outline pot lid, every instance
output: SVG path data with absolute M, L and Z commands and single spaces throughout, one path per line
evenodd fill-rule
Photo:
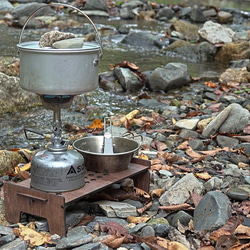
M 58 49 L 51 47 L 40 47 L 38 41 L 31 41 L 27 42 L 24 42 L 17 44 L 18 49 L 21 51 L 31 51 L 45 53 L 73 53 L 97 51 L 100 50 L 100 46 L 98 43 L 88 42 L 84 42 L 82 47 L 80 48 L 72 48 L 62 49 Z

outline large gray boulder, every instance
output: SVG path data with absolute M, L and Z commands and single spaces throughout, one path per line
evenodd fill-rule
M 204 196 L 198 204 L 194 212 L 194 229 L 200 231 L 205 230 L 212 231 L 217 229 L 223 226 L 231 216 L 232 212 L 231 203 L 228 197 L 224 194 L 218 191 L 211 191 L 204 195 Z
M 194 62 L 210 62 L 215 60 L 217 52 L 218 49 L 212 44 L 209 43 L 205 41 L 203 42 L 202 42 L 197 45 L 193 44 L 189 44 L 184 46 L 173 49 L 173 53 L 174 52 L 180 55 L 181 55 L 186 58 L 186 60 Z
M 202 136 L 206 137 L 206 138 L 218 132 L 223 133 L 238 133 L 243 131 L 244 127 L 248 124 L 250 115 L 249 111 L 240 105 L 236 103 L 232 103 L 218 114 L 204 129 L 202 133 Z
M 187 70 L 187 65 L 180 63 L 169 63 L 163 68 L 156 68 L 148 78 L 147 82 L 147 86 L 150 90 L 157 91 L 166 91 L 164 92 L 171 90 L 171 89 L 180 88 L 186 85 L 190 82 L 190 77 Z

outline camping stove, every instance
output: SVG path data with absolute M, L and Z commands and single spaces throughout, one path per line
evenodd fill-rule
M 53 128 L 53 132 L 51 138 L 51 142 L 46 150 L 40 151 L 32 158 L 31 165 L 31 187 L 41 190 L 55 192 L 63 191 L 67 191 L 77 189 L 84 185 L 84 171 L 83 167 L 84 161 L 82 155 L 74 150 L 68 150 L 68 142 L 63 140 L 61 136 L 62 132 L 60 113 L 61 108 L 66 108 L 70 106 L 73 96 L 53 96 L 51 95 L 47 96 L 43 95 L 45 96 L 41 96 L 42 102 L 44 107 L 53 111 L 54 115 Z
M 102 56 L 102 43 L 96 27 L 92 21 L 85 13 L 74 7 L 66 4 L 50 3 L 38 9 L 31 14 L 24 25 L 20 35 L 18 46 L 20 57 L 20 86 L 24 89 L 37 94 L 40 96 L 44 107 L 53 111 L 54 117 L 53 128 L 53 132 L 50 143 L 46 150 L 40 151 L 32 158 L 31 165 L 31 187 L 39 190 L 51 192 L 61 192 L 74 190 L 80 188 L 84 185 L 84 171 L 83 167 L 84 161 L 83 156 L 75 150 L 68 150 L 68 142 L 62 140 L 61 112 L 61 108 L 69 108 L 75 95 L 94 90 L 98 87 L 98 68 L 99 62 Z M 30 19 L 40 10 L 49 6 L 60 6 L 69 7 L 81 13 L 91 24 L 96 32 L 99 43 L 91 42 L 83 42 L 82 47 L 72 48 L 62 48 L 58 49 L 51 47 L 40 47 L 38 41 L 25 42 L 21 42 L 22 35 L 25 28 Z

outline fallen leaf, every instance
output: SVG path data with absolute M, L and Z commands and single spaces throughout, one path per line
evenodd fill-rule
M 209 239 L 214 241 L 216 242 L 219 237 L 223 235 L 231 235 L 235 230 L 244 220 L 242 216 L 232 216 L 226 223 L 225 225 L 217 230 L 214 231 L 210 233 Z
M 50 238 L 49 236 L 45 237 L 40 233 L 31 228 L 29 228 L 29 225 L 25 226 L 21 225 L 23 224 L 18 223 L 19 227 L 19 237 L 23 239 L 25 241 L 30 243 L 28 244 L 32 246 L 32 247 L 36 246 L 40 246 L 44 244 L 45 243 L 51 243 Z M 17 230 L 16 231 L 17 233 Z
M 150 216 L 143 216 L 139 217 L 129 216 L 128 215 L 127 220 L 130 224 L 131 223 L 137 224 L 142 223 L 146 223 L 149 219 L 150 221 Z
M 139 188 L 135 187 L 133 187 L 133 192 L 134 190 L 135 195 L 139 196 L 143 196 L 145 199 L 150 199 L 150 195 L 145 191 Z
M 207 181 L 213 177 L 206 172 L 201 172 L 203 173 L 194 173 L 195 177 L 199 178 L 203 180 Z
M 193 191 L 193 192 L 190 193 L 190 196 L 193 201 L 195 207 L 197 207 L 198 204 L 202 198 L 202 196 Z
M 128 234 L 128 229 L 127 229 L 120 224 L 116 222 L 107 222 L 103 224 L 101 222 L 100 224 L 100 228 L 102 232 L 107 232 L 107 234 L 118 236 L 116 235 L 123 235 L 123 236 Z
M 209 81 L 203 83 L 205 84 L 205 85 L 210 88 L 217 88 L 217 84 L 213 82 Z
M 151 147 L 158 150 L 158 151 L 162 151 L 168 148 L 166 144 L 160 141 L 154 140 L 153 140 L 150 145 Z
M 244 127 L 243 132 L 246 134 L 250 134 L 250 124 L 248 124 Z
M 243 236 L 247 236 L 248 239 L 250 236 L 250 227 L 246 226 L 245 226 L 241 224 L 241 225 L 238 226 L 234 232 L 237 236 L 239 235 Z M 242 237 L 241 238 L 242 240 Z
M 216 250 L 232 249 L 230 248 L 234 246 L 234 245 L 239 243 L 238 239 L 233 235 L 221 235 L 217 240 L 215 248 L 216 248 Z
M 103 129 L 104 128 L 104 124 L 101 119 L 95 119 L 92 123 L 92 124 L 88 126 L 88 128 L 95 129 Z
M 171 164 L 179 160 L 179 156 L 173 153 L 163 152 L 159 151 L 158 153 L 158 157 L 161 158 L 163 158 L 167 163 Z
M 144 154 L 141 152 L 138 157 L 140 159 L 149 160 L 149 157 L 145 154 Z
M 157 243 L 159 246 L 164 248 L 168 250 L 188 250 L 188 248 L 181 243 L 180 243 L 176 241 L 172 241 L 159 237 L 157 237 Z
M 220 112 L 221 110 L 220 105 L 221 107 L 222 103 L 218 103 L 211 105 L 207 108 L 210 109 L 213 111 L 211 112 Z
M 151 198 L 153 198 L 153 199 L 157 197 L 159 198 L 162 194 L 164 191 L 165 193 L 165 189 L 154 189 L 152 190 L 151 190 L 149 194 L 150 194 Z
M 142 207 L 138 209 L 137 210 L 138 213 L 141 214 L 143 213 L 149 208 L 153 205 L 153 201 L 150 201 L 147 203 Z
M 120 247 L 123 242 L 125 238 L 125 236 L 121 236 L 111 235 L 110 237 L 106 237 L 105 239 L 100 242 L 105 245 L 106 245 L 111 248 L 114 249 L 116 249 Z
M 126 118 L 129 120 L 132 120 L 138 113 L 139 115 L 139 110 L 134 110 L 132 111 L 120 119 L 121 122 L 124 123 Z
M 192 163 L 204 160 L 207 156 L 206 155 L 202 155 L 196 152 L 190 147 L 188 147 L 185 152 L 187 152 L 185 153 L 193 159 L 190 161 L 194 162 Z
M 31 167 L 31 162 L 30 162 L 26 164 L 21 167 L 15 167 L 15 173 L 18 173 L 18 171 L 26 171 L 30 169 Z
M 192 209 L 191 205 L 186 203 L 182 203 L 184 204 L 171 205 L 167 206 L 160 206 L 157 208 L 167 211 L 176 211 L 188 209 Z

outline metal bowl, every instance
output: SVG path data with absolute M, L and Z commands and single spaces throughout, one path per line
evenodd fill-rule
M 104 146 L 104 136 L 90 136 L 92 137 L 87 137 L 76 140 L 73 144 L 73 148 L 83 155 L 84 159 L 84 163 L 87 169 L 91 171 L 98 172 L 106 173 L 119 172 L 125 170 L 128 166 L 132 158 L 134 153 L 140 148 L 140 144 L 134 140 L 122 137 L 113 137 L 113 154 L 103 154 Z

